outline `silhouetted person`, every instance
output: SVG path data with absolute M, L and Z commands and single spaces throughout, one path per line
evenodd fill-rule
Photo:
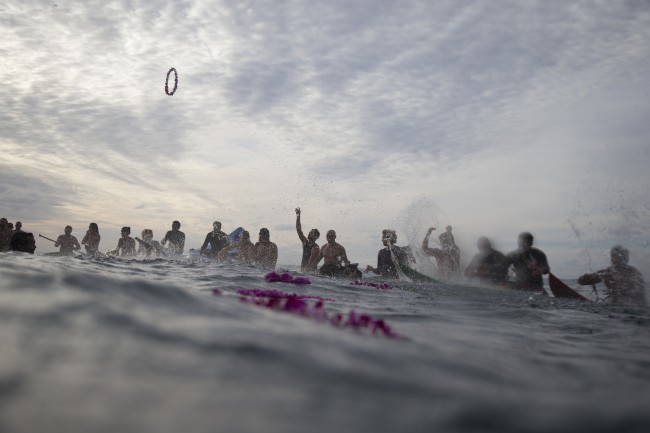
M 518 238 L 518 249 L 509 253 L 506 257 L 504 263 L 507 270 L 511 265 L 515 272 L 515 279 L 514 284 L 516 288 L 530 290 L 543 291 L 543 274 L 548 274 L 550 270 L 546 256 L 542 251 L 532 246 L 534 239 L 533 234 L 526 232 L 522 232 Z
M 301 226 L 301 212 L 300 208 L 295 208 L 296 216 L 296 230 L 303 247 L 303 250 L 301 264 L 301 270 L 304 272 L 312 272 L 316 270 L 316 261 L 318 258 L 320 252 L 320 248 L 316 242 L 320 235 L 319 231 L 316 229 L 311 229 L 306 238 L 304 235 Z
M 507 277 L 507 269 L 505 265 L 505 256 L 500 252 L 494 249 L 488 238 L 484 237 L 480 237 L 477 242 L 477 247 L 479 251 L 472 259 L 465 271 L 464 275 L 468 278 L 475 278 L 485 283 L 500 284 L 505 284 Z
M 266 269 L 274 269 L 276 265 L 278 256 L 278 250 L 276 244 L 270 241 L 270 232 L 266 227 L 259 230 L 259 240 L 255 245 L 255 263 L 256 265 Z
M 429 248 L 429 236 L 436 229 L 430 226 L 422 242 L 422 250 L 426 255 L 433 256 L 436 260 L 439 276 L 443 278 L 448 278 L 458 275 L 459 270 L 460 250 L 455 242 L 451 226 L 446 226 L 446 232 L 439 236 L 441 248 Z
M 221 230 L 222 224 L 218 221 L 213 221 L 213 230 L 207 234 L 204 242 L 200 249 L 202 255 L 216 257 L 223 248 L 228 245 L 229 241 L 227 235 Z M 207 249 L 208 245 L 210 245 L 210 250 Z
M 366 271 L 370 271 L 385 278 L 397 279 L 399 275 L 393 259 L 393 254 L 399 263 L 406 263 L 408 260 L 408 253 L 402 248 L 395 245 L 397 238 L 396 232 L 394 230 L 384 229 L 382 232 L 382 241 L 384 248 L 378 251 L 377 267 L 367 266 Z
M 237 260 L 243 263 L 249 264 L 253 264 L 255 260 L 255 245 L 251 241 L 249 231 L 243 230 L 240 234 L 237 242 L 231 243 L 221 249 L 217 256 L 219 260 L 224 260 L 229 252 L 235 249 L 237 250 Z
M 121 237 L 118 241 L 116 251 L 117 255 L 122 256 L 132 256 L 136 254 L 136 250 L 135 239 L 130 236 L 131 231 L 130 227 L 123 227 L 121 230 Z
M 22 223 L 19 221 L 17 221 L 15 225 L 15 229 L 13 231 L 14 234 L 22 231 Z
M 326 234 L 327 243 L 321 247 L 319 255 L 315 263 L 318 264 L 322 258 L 323 260 L 323 264 L 319 271 L 320 275 L 332 277 L 339 277 L 345 275 L 345 268 L 350 265 L 345 248 L 336 242 L 336 232 L 333 230 L 329 230 Z
M 173 221 L 172 226 L 172 230 L 168 231 L 165 236 L 160 243 L 164 246 L 166 242 L 169 242 L 169 249 L 171 253 L 176 254 L 182 254 L 184 250 L 185 237 L 184 233 L 180 231 L 181 223 L 178 221 Z
M 12 251 L 27 252 L 25 253 L 34 254 L 36 247 L 35 239 L 32 233 L 27 233 L 22 231 L 18 231 L 12 236 L 10 245 Z
M 136 255 L 142 255 L 146 257 L 144 258 L 148 258 L 153 255 L 158 256 L 158 253 L 155 248 L 153 242 L 154 242 L 153 237 L 153 231 L 150 229 L 143 229 L 141 233 L 141 237 L 147 244 L 143 243 L 139 243 Z
M 12 230 L 9 228 L 9 224 L 6 218 L 0 218 L 0 252 L 6 252 L 12 250 L 10 245 L 11 241 L 11 237 L 13 236 Z
M 628 265 L 629 257 L 629 251 L 623 246 L 617 245 L 612 248 L 610 253 L 611 263 L 610 267 L 600 270 L 595 273 L 585 274 L 579 277 L 578 283 L 582 285 L 590 285 L 604 282 L 607 290 L 605 298 L 606 301 L 613 304 L 621 304 L 646 306 L 645 291 L 645 284 L 641 273 L 634 267 Z
M 97 253 L 99 249 L 99 245 L 101 238 L 98 228 L 98 224 L 91 222 L 87 231 L 81 242 L 81 244 L 85 246 L 86 252 L 88 254 L 93 254 Z
M 64 230 L 64 234 L 59 236 L 56 241 L 54 246 L 60 248 L 59 254 L 63 256 L 64 255 L 70 256 L 73 255 L 73 252 L 80 249 L 81 247 L 76 237 L 71 235 L 72 227 L 68 225 Z

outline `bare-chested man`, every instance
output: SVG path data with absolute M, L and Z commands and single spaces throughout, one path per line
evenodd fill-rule
M 255 246 L 250 239 L 250 233 L 244 229 L 240 235 L 238 241 L 233 243 L 229 244 L 220 250 L 217 256 L 217 260 L 224 260 L 230 251 L 237 249 L 237 260 L 243 263 L 249 264 L 253 264 L 255 257 Z
M 65 255 L 69 256 L 73 255 L 73 251 L 81 249 L 81 247 L 76 237 L 71 235 L 73 228 L 69 225 L 65 227 L 63 235 L 60 235 L 55 243 L 55 247 L 60 247 L 60 255 Z
M 255 257 L 254 261 L 256 265 L 266 269 L 274 270 L 276 265 L 278 256 L 278 250 L 276 244 L 270 241 L 270 234 L 268 228 L 262 228 L 259 232 L 259 240 L 255 245 Z
M 123 227 L 121 230 L 121 237 L 118 241 L 117 249 L 115 250 L 119 256 L 132 256 L 136 254 L 135 238 L 130 237 L 131 230 L 130 227 Z
M 323 265 L 320 269 L 320 274 L 324 276 L 337 277 L 345 275 L 345 267 L 349 266 L 350 264 L 344 247 L 336 242 L 336 232 L 333 230 L 329 230 L 326 235 L 327 243 L 321 247 L 319 255 L 315 263 L 318 264 L 322 258 L 324 260 Z

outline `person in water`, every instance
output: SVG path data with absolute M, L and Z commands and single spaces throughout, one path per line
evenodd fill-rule
M 64 234 L 59 236 L 55 242 L 55 246 L 60 248 L 59 255 L 65 255 L 69 256 L 73 255 L 73 252 L 79 250 L 81 247 L 76 237 L 71 235 L 73 228 L 69 225 L 64 228 Z
M 173 221 L 172 226 L 172 230 L 168 231 L 163 240 L 162 238 L 161 244 L 164 245 L 169 241 L 169 249 L 171 253 L 176 254 L 182 254 L 184 250 L 185 237 L 184 233 L 180 231 L 181 223 L 178 221 Z
M 36 249 L 36 244 L 35 239 L 33 234 L 22 231 L 18 231 L 12 236 L 11 241 L 11 251 L 25 252 L 33 255 Z
M 422 242 L 422 250 L 426 255 L 433 256 L 436 260 L 439 276 L 446 279 L 457 276 L 459 272 L 460 254 L 460 249 L 455 243 L 454 237 L 452 233 L 452 227 L 448 225 L 445 232 L 439 236 L 441 248 L 429 248 L 429 238 L 432 232 L 437 229 L 433 227 L 429 228 Z
M 213 230 L 207 234 L 204 242 L 200 249 L 202 255 L 212 257 L 216 257 L 221 250 L 228 245 L 229 241 L 227 235 L 221 230 L 222 224 L 218 221 L 213 221 Z M 210 245 L 210 250 L 207 249 L 208 245 Z
M 239 236 L 238 241 L 230 244 L 221 249 L 217 256 L 217 260 L 225 260 L 227 257 L 229 252 L 235 249 L 237 250 L 237 260 L 243 263 L 249 264 L 253 264 L 255 259 L 255 245 L 251 241 L 249 231 L 243 230 Z
M 81 242 L 81 244 L 85 246 L 86 252 L 88 254 L 96 254 L 99 250 L 99 245 L 101 238 L 98 228 L 98 224 L 91 222 L 87 231 Z
M 518 238 L 518 249 L 507 254 L 504 263 L 506 270 L 512 266 L 515 273 L 514 287 L 520 289 L 540 291 L 544 294 L 543 287 L 543 274 L 548 274 L 550 270 L 546 255 L 540 250 L 532 246 L 534 239 L 533 234 L 526 232 L 522 232 Z
M 258 266 L 265 269 L 274 270 L 276 265 L 278 256 L 278 250 L 276 244 L 270 241 L 270 231 L 266 228 L 261 228 L 259 232 L 259 241 L 255 244 L 254 257 L 254 263 Z
M 311 229 L 306 238 L 303 233 L 301 225 L 301 212 L 300 208 L 295 208 L 296 216 L 296 230 L 299 238 L 302 244 L 303 250 L 301 264 L 301 271 L 306 272 L 314 272 L 316 269 L 316 261 L 321 250 L 316 242 L 320 235 L 319 231 L 316 229 Z
M 329 230 L 326 234 L 327 243 L 320 248 L 320 251 L 315 264 L 316 266 L 323 258 L 323 264 L 319 271 L 320 275 L 331 277 L 340 277 L 346 275 L 346 270 L 350 265 L 345 248 L 336 242 L 336 232 L 333 230 Z
M 15 225 L 15 229 L 13 230 L 13 234 L 17 233 L 22 231 L 22 223 L 19 221 L 17 221 Z
M 6 252 L 11 250 L 11 239 L 13 235 L 12 231 L 9 226 L 8 220 L 5 218 L 0 218 L 0 252 Z
M 472 259 L 470 263 L 463 274 L 468 278 L 474 278 L 484 283 L 488 283 L 500 285 L 505 284 L 507 277 L 507 269 L 504 265 L 505 261 L 505 256 L 500 252 L 494 249 L 489 239 L 485 237 L 480 237 L 477 242 L 477 247 L 479 251 Z
M 117 247 L 115 251 L 117 255 L 122 256 L 132 256 L 136 254 L 135 239 L 129 236 L 131 232 L 130 227 L 123 227 L 121 230 L 121 237 L 118 241 Z
M 141 233 L 141 238 L 145 243 L 139 242 L 136 254 L 139 255 L 143 255 L 146 259 L 153 255 L 157 257 L 159 255 L 156 249 L 153 244 L 154 241 L 153 238 L 154 235 L 152 229 L 143 229 Z
M 645 288 L 645 284 L 641 273 L 635 268 L 629 265 L 629 251 L 624 247 L 620 245 L 616 245 L 611 249 L 610 254 L 611 266 L 590 274 L 585 274 L 579 277 L 578 282 L 581 285 L 592 285 L 600 282 L 604 282 L 606 287 L 607 293 L 604 300 L 609 303 L 616 304 L 646 306 Z
M 393 258 L 394 255 L 398 263 L 406 263 L 408 260 L 408 255 L 405 249 L 402 248 L 395 245 L 397 241 L 397 236 L 394 230 L 386 229 L 382 231 L 382 242 L 385 247 L 378 252 L 377 267 L 367 266 L 366 272 L 372 272 L 379 275 L 383 278 L 396 279 L 399 277 L 397 268 Z

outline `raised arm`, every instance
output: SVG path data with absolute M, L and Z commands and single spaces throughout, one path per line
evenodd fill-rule
M 431 234 L 435 229 L 434 227 L 430 227 L 427 231 L 427 232 L 422 242 L 422 250 L 430 255 L 434 252 L 431 250 L 433 249 L 429 248 L 428 241 L 429 243 L 429 237 Z
M 296 230 L 300 240 L 304 244 L 308 242 L 307 238 L 305 237 L 301 227 L 301 211 L 299 207 L 295 209 L 296 215 Z

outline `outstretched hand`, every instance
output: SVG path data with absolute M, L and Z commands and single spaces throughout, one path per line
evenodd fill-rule
M 427 235 L 429 235 L 435 230 L 437 229 L 434 227 L 430 227 L 427 232 Z
M 301 211 L 299 207 L 298 206 L 295 210 L 297 216 L 300 216 Z

